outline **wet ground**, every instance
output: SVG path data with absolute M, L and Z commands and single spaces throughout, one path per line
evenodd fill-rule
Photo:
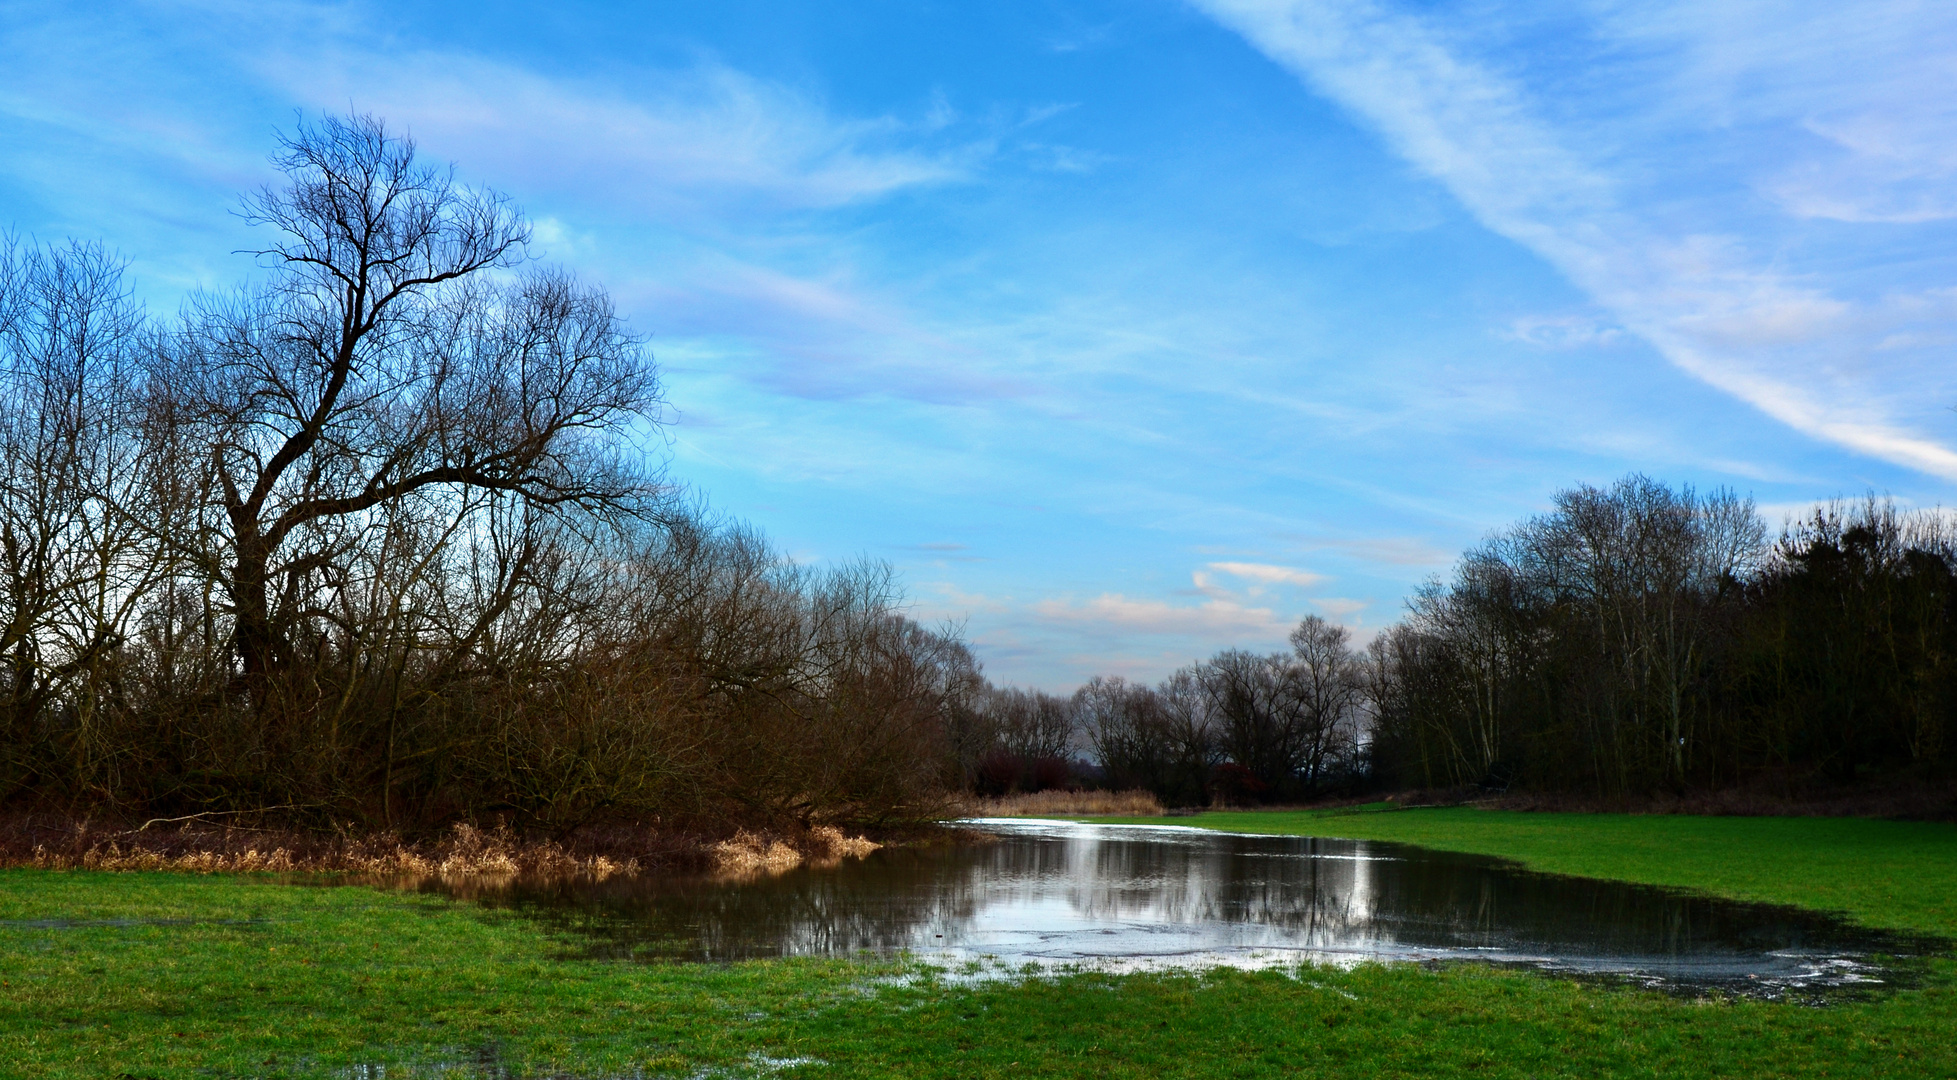
M 715 961 L 784 956 L 912 955 L 958 972 L 1013 972 L 1078 966 L 1112 971 L 1317 963 L 1479 961 L 1639 983 L 1679 993 L 1723 992 L 1820 1002 L 1909 984 L 1924 954 L 1944 944 L 1862 929 L 1827 915 L 1636 885 L 1532 873 L 1500 860 L 1376 842 L 1225 834 L 1173 827 L 1099 826 L 1027 820 L 986 820 L 968 823 L 996 836 L 997 843 L 879 851 L 863 859 L 744 882 L 678 877 L 512 886 L 474 899 L 523 912 L 567 932 L 581 954 L 660 960 Z

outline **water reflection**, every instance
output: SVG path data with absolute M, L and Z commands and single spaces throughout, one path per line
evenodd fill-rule
M 593 955 L 708 961 L 757 957 L 908 953 L 953 966 L 1082 965 L 1112 970 L 1317 962 L 1478 960 L 1630 978 L 1691 993 L 1714 987 L 1767 996 L 1824 996 L 1896 982 L 1909 968 L 1875 956 L 1919 954 L 1935 944 L 1854 928 L 1827 916 L 1616 883 L 1529 873 L 1491 859 L 1360 841 L 1228 835 L 1199 830 L 1010 820 L 971 823 L 997 836 L 997 843 L 923 850 L 886 850 L 832 869 L 807 869 L 744 884 L 672 878 L 516 887 L 489 899 L 572 929 Z

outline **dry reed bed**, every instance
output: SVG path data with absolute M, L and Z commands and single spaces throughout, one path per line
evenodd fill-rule
M 715 874 L 723 878 L 742 879 L 779 874 L 807 863 L 817 867 L 834 865 L 846 857 L 861 857 L 880 848 L 881 844 L 861 836 L 849 837 L 833 826 L 819 826 L 809 831 L 806 843 L 799 847 L 784 842 L 781 838 L 757 834 L 743 830 L 732 839 L 715 844 L 712 848 Z
M 831 866 L 845 858 L 860 857 L 883 846 L 867 837 L 847 835 L 832 825 L 788 833 L 741 830 L 729 839 L 625 829 L 590 833 L 569 843 L 524 838 L 503 827 L 484 829 L 461 823 L 436 840 L 408 841 L 395 836 L 327 837 L 293 831 L 187 825 L 167 830 L 107 830 L 84 823 L 14 822 L 0 828 L 0 867 L 210 873 L 332 873 L 384 879 L 601 880 L 656 871 L 710 871 L 723 878 L 743 879 L 780 873 L 802 865 Z
M 969 816 L 998 817 L 1079 816 L 1161 816 L 1166 810 L 1153 793 L 1141 790 L 1117 792 L 1089 790 L 1077 791 L 1052 789 L 1035 793 L 1017 793 L 995 798 L 973 800 L 966 809 Z

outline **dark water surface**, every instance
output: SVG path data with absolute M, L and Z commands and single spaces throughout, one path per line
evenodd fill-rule
M 1532 873 L 1496 859 L 1377 842 L 1228 834 L 1172 827 L 1101 826 L 1018 819 L 968 823 L 997 836 L 997 843 L 879 851 L 863 859 L 740 883 L 685 877 L 524 886 L 477 898 L 569 929 L 588 955 L 706 962 L 765 957 L 908 953 L 958 970 L 1077 966 L 1108 970 L 1392 961 L 1476 960 L 1635 981 L 1685 994 L 1713 990 L 1820 1001 L 1911 983 L 1917 957 L 1941 944 L 1858 928 L 1830 916 L 1770 905 L 1740 903 L 1645 886 Z

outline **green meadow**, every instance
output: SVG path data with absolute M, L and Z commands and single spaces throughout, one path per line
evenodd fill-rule
M 705 966 L 578 959 L 574 942 L 518 915 L 424 895 L 358 886 L 312 887 L 244 877 L 0 871 L 0 1074 L 27 1077 L 775 1076 L 798 1077 L 1416 1077 L 1945 1077 L 1957 1075 L 1957 962 L 1934 960 L 1923 987 L 1824 1008 L 1714 997 L 1699 1000 L 1471 965 L 1115 976 L 1096 974 L 976 981 L 897 960 L 774 961 Z M 1867 924 L 1957 937 L 1957 827 L 1860 820 L 1517 814 L 1452 809 L 1308 813 L 1219 813 L 1174 820 L 1214 828 L 1393 840 L 1505 856 L 1546 871 L 1606 876 L 1842 911 Z

